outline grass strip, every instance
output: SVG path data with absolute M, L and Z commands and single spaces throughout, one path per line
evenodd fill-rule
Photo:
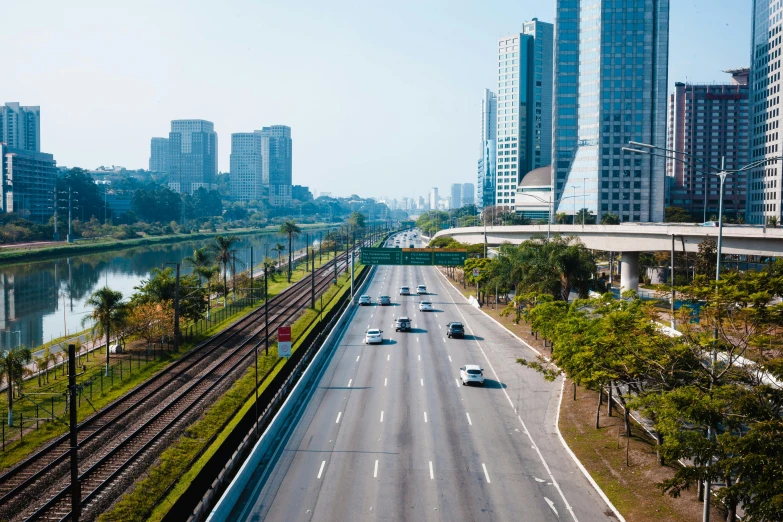
M 242 377 L 206 411 L 202 417 L 186 430 L 185 434 L 161 454 L 160 458 L 143 479 L 136 484 L 131 492 L 127 494 L 108 511 L 100 516 L 99 520 L 104 522 L 125 521 L 162 520 L 168 510 L 184 492 L 245 414 L 253 405 L 255 398 L 246 399 L 253 393 L 255 385 L 255 370 L 251 365 Z M 317 326 L 319 313 L 328 313 L 337 303 L 337 299 L 350 290 L 349 278 L 344 274 L 339 277 L 338 286 L 332 286 L 324 295 L 324 309 L 308 309 L 292 324 L 292 337 L 297 340 L 291 350 L 297 350 L 309 331 Z M 284 366 L 284 362 L 278 359 L 276 343 L 270 350 L 270 357 L 259 356 L 259 375 L 272 371 L 259 386 L 259 393 L 263 391 Z M 355 278 L 359 277 L 361 270 L 355 270 Z M 198 456 L 208 443 L 208 448 Z

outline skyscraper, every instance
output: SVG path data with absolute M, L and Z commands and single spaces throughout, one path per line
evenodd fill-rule
M 197 189 L 202 187 L 208 190 L 215 189 L 215 177 L 217 173 L 217 135 L 214 131 L 213 123 L 205 120 L 174 120 L 171 124 L 171 131 L 169 135 L 169 187 L 175 192 L 191 194 Z
M 153 172 L 168 173 L 169 151 L 169 142 L 168 138 L 156 137 L 152 137 L 150 148 L 149 170 Z
M 453 209 L 462 208 L 462 184 L 452 184 L 450 188 L 450 195 L 449 208 Z
M 551 160 L 551 146 L 546 144 L 551 135 L 553 25 L 534 19 L 523 24 L 523 32 L 500 38 L 498 46 L 497 136 L 497 171 L 495 195 L 495 204 L 514 210 L 516 186 L 525 174 L 536 168 L 549 164 Z
M 291 128 L 283 125 L 274 125 L 269 127 L 265 127 L 258 131 L 254 131 L 261 136 L 262 158 L 262 174 L 263 182 L 268 188 L 269 201 L 272 206 L 286 206 L 290 204 L 292 197 L 292 147 Z
M 735 171 L 749 163 L 748 154 L 748 114 L 749 94 L 748 80 L 749 68 L 726 71 L 732 75 L 732 82 L 725 84 L 689 84 L 677 82 L 669 97 L 667 149 L 684 152 L 666 160 L 666 172 L 670 182 L 669 205 L 683 208 L 696 218 L 708 221 L 709 217 L 719 213 L 719 177 L 708 172 L 716 173 L 722 168 L 733 172 L 725 179 L 724 213 L 732 218 L 745 213 L 746 203 L 747 173 Z
M 7 213 L 13 212 L 36 223 L 46 223 L 53 214 L 54 191 L 57 174 L 56 162 L 51 154 L 9 147 L 0 142 L 0 181 L 2 181 L 2 197 L 0 201 L 0 208 Z
M 669 0 L 639 0 L 622 4 L 609 0 L 590 2 L 579 0 L 557 0 L 556 25 L 553 124 L 553 155 L 555 202 L 556 211 L 572 214 L 575 209 L 585 208 L 597 215 L 597 219 L 609 212 L 619 215 L 622 221 L 663 221 L 665 190 L 665 167 L 663 158 L 622 152 L 622 148 L 631 140 L 666 147 L 666 103 L 668 56 Z
M 783 51 L 783 25 L 780 20 L 783 16 L 783 7 L 778 0 L 754 0 L 752 13 L 750 95 L 750 162 L 780 157 L 783 153 L 783 134 L 780 129 L 783 118 L 780 109 L 780 94 L 781 86 L 780 55 Z M 783 164 L 779 161 L 769 163 L 762 167 L 751 171 L 748 181 L 746 222 L 759 224 L 768 222 L 774 217 L 779 224 L 783 219 Z
M 474 185 L 471 183 L 463 183 L 462 186 L 462 195 L 461 193 L 462 206 L 474 205 L 475 203 Z
M 495 197 L 496 155 L 497 111 L 497 101 L 495 93 L 485 88 L 481 103 L 480 152 L 479 150 L 477 185 L 478 194 L 477 205 L 480 209 L 494 205 Z
M 0 142 L 6 143 L 7 146 L 16 149 L 40 152 L 40 106 L 21 106 L 16 102 L 10 102 L 0 107 Z
M 235 133 L 231 135 L 230 178 L 230 195 L 232 200 L 237 201 L 260 200 L 264 193 L 264 188 L 262 162 L 262 137 L 260 133 L 253 132 L 251 133 Z
M 438 192 L 438 187 L 432 187 L 429 193 L 429 210 L 438 210 L 439 197 Z

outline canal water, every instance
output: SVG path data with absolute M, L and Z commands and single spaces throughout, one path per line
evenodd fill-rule
M 213 244 L 212 239 L 138 248 L 119 251 L 92 254 L 0 267 L 0 352 L 21 345 L 34 348 L 53 339 L 89 328 L 90 324 L 82 322 L 92 310 L 84 304 L 92 293 L 104 286 L 120 291 L 126 299 L 132 295 L 135 287 L 148 278 L 153 268 L 163 268 L 166 263 L 180 262 L 196 248 Z M 257 266 L 266 252 L 269 257 L 276 259 L 276 254 L 272 249 L 279 243 L 285 245 L 283 256 L 287 256 L 288 238 L 273 232 L 241 236 L 236 248 L 237 272 L 249 268 L 251 247 L 253 247 L 254 260 Z M 294 239 L 294 250 L 304 248 L 306 241 L 304 233 Z M 309 230 L 311 243 L 321 235 L 321 230 Z M 190 273 L 190 268 L 182 265 L 182 274 Z

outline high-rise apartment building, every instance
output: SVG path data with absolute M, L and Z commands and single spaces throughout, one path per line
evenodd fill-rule
M 21 106 L 16 102 L 10 102 L 0 107 L 0 142 L 4 143 L 9 147 L 22 150 L 40 152 L 40 106 Z
M 638 0 L 634 2 L 558 0 L 556 10 L 552 159 L 554 170 L 555 206 L 557 212 L 574 213 L 574 209 L 586 208 L 600 219 L 602 215 L 610 212 L 619 215 L 622 221 L 663 221 L 665 190 L 665 164 L 663 158 L 623 152 L 622 148 L 631 140 L 666 147 L 666 105 L 668 56 L 669 0 Z
M 151 140 L 150 149 L 149 170 L 153 172 L 164 173 L 168 173 L 169 155 L 169 139 L 161 137 L 153 137 Z
M 498 46 L 498 70 L 496 151 L 497 169 L 495 195 L 495 204 L 513 210 L 517 185 L 526 174 L 532 170 L 549 164 L 551 160 L 551 145 L 547 143 L 551 136 L 553 44 L 553 25 L 534 19 L 523 24 L 523 31 L 500 39 Z
M 267 187 L 270 204 L 276 206 L 286 206 L 290 205 L 292 198 L 292 147 L 291 128 L 283 125 L 274 125 L 269 127 L 264 127 L 259 131 L 254 131 L 261 136 L 262 156 L 262 172 L 263 182 Z
M 480 149 L 478 163 L 477 188 L 478 195 L 477 205 L 480 209 L 494 205 L 495 199 L 496 155 L 497 113 L 497 99 L 495 93 L 485 88 L 481 103 Z
M 475 198 L 474 185 L 471 183 L 463 183 L 462 186 L 462 191 L 461 198 L 463 207 L 475 204 Z
M 36 223 L 46 223 L 53 214 L 54 191 L 57 173 L 56 163 L 52 155 L 29 150 L 8 147 L 4 143 L 0 143 L 0 179 L 2 183 L 2 199 L 0 203 L 3 212 L 9 213 L 13 212 Z
M 755 162 L 760 160 L 777 158 L 783 155 L 783 134 L 781 130 L 783 119 L 781 112 L 781 55 L 783 51 L 783 5 L 777 0 L 753 0 L 751 43 L 750 100 L 750 161 Z M 774 218 L 779 224 L 783 219 L 783 162 L 773 160 L 763 166 L 750 172 L 748 181 L 746 222 L 759 224 L 767 222 Z
M 678 82 L 669 96 L 667 144 L 668 149 L 681 152 L 666 160 L 666 172 L 670 179 L 669 205 L 684 208 L 695 218 L 705 220 L 719 212 L 720 177 L 713 175 L 723 169 L 734 172 L 727 176 L 724 185 L 724 214 L 733 217 L 745 214 L 746 202 L 747 173 L 735 171 L 749 163 L 748 136 L 749 68 L 741 68 L 727 71 L 733 77 L 730 84 L 689 84 Z
M 252 132 L 250 133 L 235 133 L 231 135 L 230 176 L 230 198 L 235 201 L 245 201 L 260 200 L 264 194 L 264 188 L 262 162 L 262 136 L 258 133 Z
M 450 191 L 449 208 L 453 209 L 462 208 L 462 184 L 451 184 Z
M 439 202 L 439 196 L 437 187 L 432 187 L 429 193 L 429 210 L 438 210 Z

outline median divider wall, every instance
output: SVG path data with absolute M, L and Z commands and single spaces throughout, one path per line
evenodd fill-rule
M 326 326 L 331 329 L 300 378 L 294 385 L 294 374 L 279 392 L 285 396 L 288 387 L 293 383 L 293 388 L 288 395 L 249 454 L 240 447 L 234 454 L 192 515 L 190 520 L 203 520 L 207 506 L 214 502 L 214 495 L 219 492 L 231 472 L 229 468 L 234 467 L 241 463 L 241 467 L 207 517 L 207 521 L 228 521 L 232 510 L 239 500 L 240 496 L 249 483 L 258 466 L 267 455 L 285 441 L 289 424 L 298 408 L 313 390 L 313 385 L 320 379 L 321 370 L 326 366 L 355 310 L 349 295 L 345 294 L 346 300 L 343 306 L 333 309 L 335 316 Z M 374 267 L 366 269 L 354 295 L 358 295 L 369 280 Z M 249 448 L 254 438 L 253 423 L 242 444 Z M 270 466 L 275 462 L 273 458 L 266 463 Z M 305 353 L 305 346 L 296 352 Z M 275 386 L 270 386 L 267 391 L 275 390 Z

